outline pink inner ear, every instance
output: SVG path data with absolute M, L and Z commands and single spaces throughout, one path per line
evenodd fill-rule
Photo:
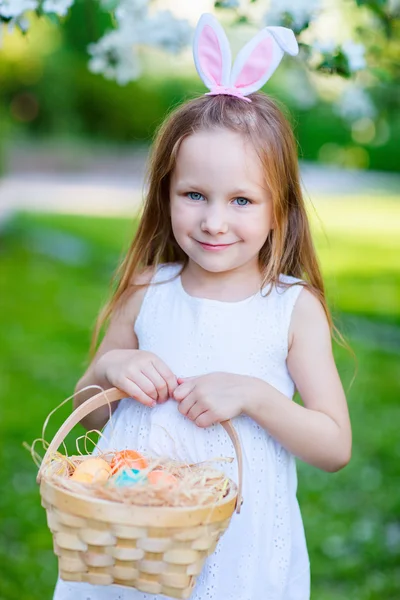
M 247 59 L 234 84 L 237 87 L 245 87 L 257 82 L 266 72 L 269 69 L 273 54 L 273 40 L 269 37 L 263 39 L 253 50 Z
M 199 37 L 198 50 L 198 54 L 201 68 L 206 76 L 216 84 L 220 86 L 222 78 L 222 59 L 220 46 L 218 38 L 213 29 L 207 24 L 203 29 Z

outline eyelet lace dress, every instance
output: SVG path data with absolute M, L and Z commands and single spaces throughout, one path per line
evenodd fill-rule
M 180 265 L 168 264 L 159 267 L 146 293 L 135 327 L 140 349 L 156 353 L 178 377 L 196 376 L 214 372 L 228 372 L 256 377 L 266 381 L 291 399 L 296 389 L 287 369 L 288 331 L 292 312 L 302 285 L 274 286 L 268 295 L 266 289 L 242 301 L 228 302 L 192 297 L 184 289 L 179 275 Z M 190 600 L 310 600 L 309 563 L 303 526 L 296 495 L 297 481 L 295 459 L 258 424 L 244 414 L 232 420 L 241 441 L 244 470 L 243 489 L 244 503 L 240 514 L 234 514 L 227 530 L 219 541 L 216 551 L 207 559 Z M 234 457 L 232 442 L 219 424 L 203 429 L 179 413 L 177 403 L 172 399 L 153 408 L 147 407 L 135 400 L 127 398 L 120 402 L 110 422 L 106 426 L 100 448 L 131 449 L 191 462 L 203 461 L 215 457 Z M 119 585 L 101 586 L 58 580 L 53 600 L 159 600 L 164 598 Z M 230 463 L 218 463 L 217 467 L 237 482 L 237 460 Z M 296 284 L 300 280 L 282 275 L 280 284 Z

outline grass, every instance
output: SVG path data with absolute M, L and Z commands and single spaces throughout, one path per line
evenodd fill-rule
M 127 246 L 132 228 L 128 220 L 23 214 L 10 221 L 0 235 L 1 269 L 0 326 L 2 331 L 0 385 L 0 454 L 3 482 L 0 500 L 0 600 L 34 600 L 51 598 L 57 571 L 51 540 L 35 480 L 36 469 L 22 443 L 39 437 L 45 416 L 73 390 L 77 379 L 85 368 L 91 329 L 99 306 L 105 300 L 111 274 L 123 249 Z M 312 565 L 314 599 L 319 600 L 392 600 L 400 598 L 400 487 L 400 437 L 397 430 L 400 419 L 400 375 L 398 354 L 386 351 L 377 339 L 364 343 L 350 339 L 359 363 L 357 377 L 348 394 L 354 433 L 353 460 L 346 469 L 336 474 L 327 474 L 299 462 L 299 500 L 302 508 Z M 398 335 L 400 320 L 400 289 L 398 261 L 400 246 L 400 203 L 395 199 L 352 199 L 318 201 L 318 213 L 323 224 L 314 218 L 317 245 L 326 277 L 329 298 L 340 321 L 347 327 L 346 315 L 350 314 L 362 323 L 369 322 L 391 327 Z M 356 367 L 346 350 L 336 348 L 337 361 L 344 383 L 347 388 Z M 52 419 L 45 437 L 49 439 L 69 413 L 70 407 L 64 405 Z

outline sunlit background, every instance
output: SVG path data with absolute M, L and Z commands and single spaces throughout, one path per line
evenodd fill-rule
M 29 29 L 24 35 L 17 27 L 3 27 L 0 52 L 0 201 L 1 297 L 0 448 L 2 484 L 0 499 L 0 600 L 43 600 L 51 597 L 58 570 L 35 479 L 36 467 L 23 444 L 41 436 L 41 427 L 48 413 L 72 392 L 87 363 L 91 329 L 101 304 L 108 296 L 110 278 L 136 226 L 135 215 L 140 207 L 146 158 L 154 131 L 170 108 L 205 90 L 195 71 L 189 45 L 176 55 L 141 43 L 129 73 L 118 70 L 116 77 L 130 79 L 123 85 L 96 72 L 89 50 L 116 22 L 95 0 L 78 0 L 65 17 L 28 15 Z M 287 57 L 264 89 L 287 106 L 298 140 L 303 182 L 330 303 L 337 325 L 350 343 L 357 360 L 344 348 L 334 347 L 348 397 L 354 431 L 353 462 L 342 472 L 329 475 L 299 462 L 299 492 L 310 553 L 313 578 L 313 599 L 324 600 L 399 600 L 400 596 L 400 321 L 399 60 L 399 4 L 396 0 L 315 2 L 292 2 L 301 19 L 300 6 L 324 5 L 324 12 L 312 14 L 309 25 L 299 27 L 302 51 L 298 59 Z M 232 5 L 214 10 L 214 1 L 160 0 L 151 4 L 153 10 L 170 10 L 177 19 L 186 19 L 189 32 L 202 12 L 215 10 L 227 30 L 235 54 L 263 22 L 274 24 L 273 4 L 266 14 L 267 2 L 220 2 Z M 45 435 L 48 441 L 70 412 L 71 404 L 56 412 Z M 342 44 L 346 52 L 333 54 L 334 43 Z M 70 439 L 71 447 L 82 430 L 77 429 Z M 329 73 L 333 63 L 343 75 Z

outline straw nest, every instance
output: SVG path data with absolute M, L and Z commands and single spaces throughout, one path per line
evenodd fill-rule
M 62 489 L 92 498 L 98 498 L 128 504 L 144 506 L 176 507 L 204 506 L 217 503 L 230 494 L 235 484 L 220 471 L 211 466 L 211 462 L 232 462 L 232 458 L 215 458 L 207 462 L 192 464 L 161 458 L 155 458 L 142 454 L 148 464 L 145 469 L 139 470 L 144 479 L 136 483 L 123 487 L 117 485 L 115 475 L 102 482 L 83 483 L 75 480 L 72 476 L 78 466 L 84 461 L 94 458 L 93 455 L 66 456 L 57 451 L 42 468 L 42 477 Z M 112 450 L 95 455 L 111 465 L 117 453 Z M 172 477 L 162 477 L 159 481 L 150 483 L 149 476 L 154 471 L 160 471 Z

